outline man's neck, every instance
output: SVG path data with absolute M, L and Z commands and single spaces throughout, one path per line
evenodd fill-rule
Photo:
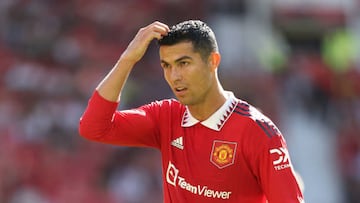
M 209 95 L 208 98 L 205 99 L 203 103 L 195 105 L 191 105 L 187 106 L 190 112 L 193 117 L 200 121 L 203 121 L 207 119 L 214 113 L 225 103 L 227 98 L 226 97 L 225 91 L 221 89 L 214 94 L 213 95 Z

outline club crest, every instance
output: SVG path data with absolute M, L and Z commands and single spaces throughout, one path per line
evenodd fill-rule
M 234 163 L 235 158 L 235 154 L 237 146 L 237 143 L 235 142 L 230 142 L 224 141 L 214 140 L 211 153 L 210 162 L 214 164 L 216 166 L 221 169 L 231 165 Z

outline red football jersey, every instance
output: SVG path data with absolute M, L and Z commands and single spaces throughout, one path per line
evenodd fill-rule
M 142 146 L 155 147 L 161 151 L 162 159 L 164 203 L 204 203 L 223 202 L 266 203 L 296 203 L 303 202 L 303 197 L 293 170 L 285 140 L 275 125 L 265 116 L 256 109 L 247 103 L 234 97 L 231 92 L 227 92 L 228 98 L 224 105 L 206 120 L 201 122 L 195 119 L 188 110 L 187 107 L 172 99 L 153 102 L 135 109 L 121 111 L 117 111 L 118 103 L 110 102 L 102 98 L 96 91 L 90 100 L 86 110 L 80 121 L 80 134 L 89 139 L 105 143 L 127 146 Z

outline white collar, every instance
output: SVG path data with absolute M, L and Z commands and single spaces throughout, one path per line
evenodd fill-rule
M 184 127 L 190 127 L 200 122 L 203 125 L 207 127 L 216 131 L 220 131 L 222 127 L 225 123 L 231 114 L 234 110 L 238 102 L 233 93 L 229 91 L 225 91 L 227 99 L 225 103 L 214 113 L 207 119 L 201 122 L 192 116 L 187 106 L 186 109 L 183 115 L 181 126 Z

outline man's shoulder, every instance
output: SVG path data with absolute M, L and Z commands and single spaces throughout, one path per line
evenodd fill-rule
M 246 121 L 248 122 L 249 126 L 251 126 L 260 130 L 270 138 L 274 136 L 282 135 L 281 134 L 281 133 L 277 127 L 268 116 L 265 115 L 262 111 L 250 104 L 245 101 L 238 99 L 238 102 L 236 108 L 234 109 L 234 113 L 238 115 L 242 118 L 247 118 Z
M 161 108 L 178 108 L 183 107 L 185 106 L 181 104 L 178 100 L 171 98 L 168 99 L 156 100 L 150 103 L 149 105 L 153 105 L 157 106 Z
M 168 99 L 156 100 L 148 104 L 142 106 L 141 108 L 153 109 L 153 110 L 157 109 L 162 112 L 169 112 L 180 111 L 184 111 L 186 107 L 178 101 L 175 99 L 169 98 L 171 99 Z

